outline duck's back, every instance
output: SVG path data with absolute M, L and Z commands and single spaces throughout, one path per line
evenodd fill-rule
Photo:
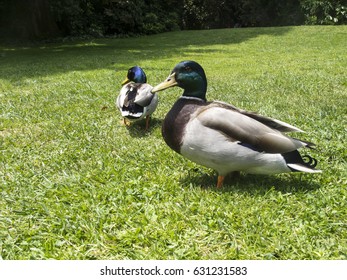
M 155 110 L 157 103 L 157 96 L 151 93 L 152 86 L 148 84 L 134 83 L 129 83 L 123 87 L 117 100 L 117 106 L 120 110 L 123 116 L 129 118 L 142 118 L 147 113 L 148 109 L 147 107 L 154 103 L 149 113 L 151 113 Z M 153 102 L 154 96 L 155 98 L 154 102 Z

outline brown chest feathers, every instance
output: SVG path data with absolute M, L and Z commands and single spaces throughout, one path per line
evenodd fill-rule
M 186 126 L 189 121 L 191 117 L 191 114 L 195 112 L 198 108 L 207 104 L 203 100 L 191 99 L 180 98 L 176 102 L 165 118 L 162 127 L 162 135 L 164 139 L 168 146 L 178 153 L 180 153 L 180 149 L 183 139 L 185 131 Z

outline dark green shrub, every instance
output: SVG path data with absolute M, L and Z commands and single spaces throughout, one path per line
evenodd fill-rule
M 332 0 L 323 0 L 319 1 L 315 0 L 301 0 L 301 6 L 305 15 L 305 24 L 327 24 L 331 25 L 338 24 L 347 24 L 347 5 L 342 5 L 340 1 Z

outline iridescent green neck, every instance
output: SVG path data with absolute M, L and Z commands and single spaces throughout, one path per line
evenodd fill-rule
M 180 81 L 180 85 L 184 90 L 183 96 L 187 96 L 199 98 L 205 100 L 206 100 L 207 82 L 205 77 L 197 74 L 196 72 L 192 72 L 190 73 L 185 75 L 185 79 Z

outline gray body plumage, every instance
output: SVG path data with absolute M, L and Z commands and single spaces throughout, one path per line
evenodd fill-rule
M 175 104 L 165 119 L 162 132 L 165 141 L 170 147 L 187 158 L 199 164 L 213 169 L 223 176 L 234 171 L 242 171 L 257 174 L 267 174 L 282 173 L 294 171 L 302 171 L 314 173 L 321 171 L 310 168 L 296 154 L 293 163 L 287 162 L 283 154 L 291 153 L 302 147 L 312 147 L 314 144 L 286 136 L 282 131 L 301 131 L 301 130 L 284 122 L 261 116 L 255 113 L 238 109 L 231 105 L 221 102 L 209 102 L 196 98 L 191 98 L 182 96 Z

